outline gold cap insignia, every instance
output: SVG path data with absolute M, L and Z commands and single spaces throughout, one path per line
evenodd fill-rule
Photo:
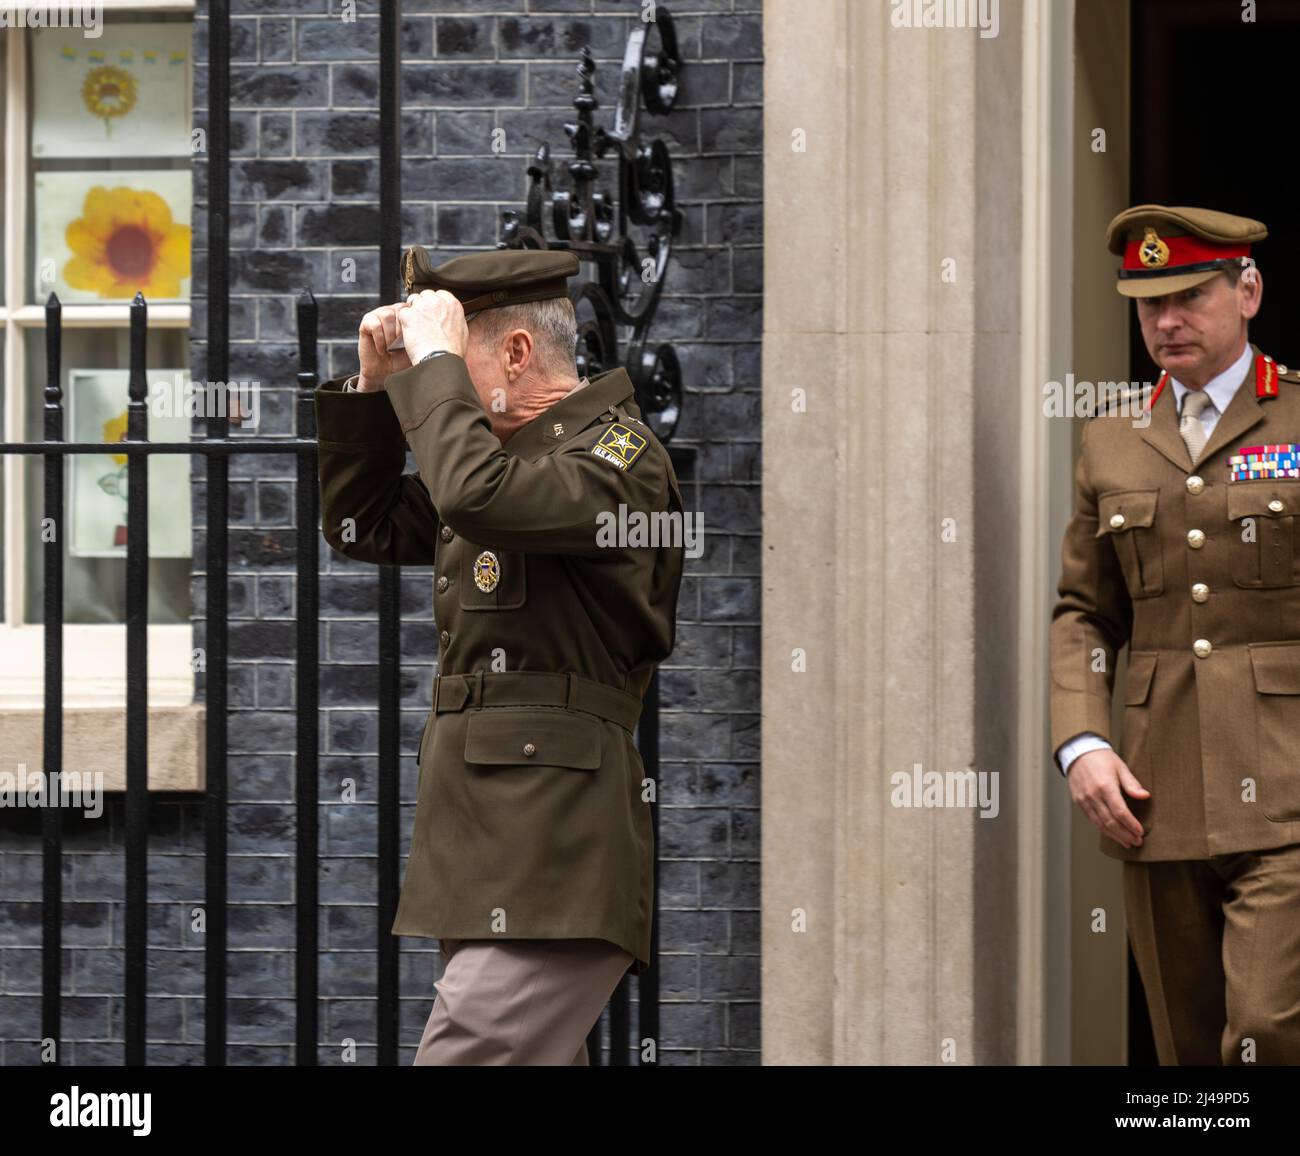
M 492 551 L 484 550 L 477 557 L 474 564 L 474 581 L 479 590 L 485 593 L 489 593 L 496 589 L 500 578 L 500 567 L 498 558 Z
M 1145 237 L 1139 249 L 1139 258 L 1144 267 L 1151 268 L 1160 268 L 1168 264 L 1169 258 L 1169 247 L 1158 235 L 1154 228 L 1148 227 L 1145 231 Z

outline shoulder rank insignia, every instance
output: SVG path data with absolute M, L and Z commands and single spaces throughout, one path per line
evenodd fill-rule
M 597 442 L 591 448 L 590 452 L 622 470 L 628 470 L 647 445 L 647 438 L 621 423 L 615 421 L 606 428 Z
M 1255 358 L 1256 398 L 1270 397 L 1275 396 L 1278 391 L 1277 385 L 1278 367 L 1270 356 L 1261 354 Z
M 1169 380 L 1169 376 L 1168 372 L 1162 370 L 1155 388 L 1151 396 L 1149 404 L 1147 408 L 1152 408 Z
M 1274 362 L 1272 358 L 1266 355 L 1259 355 L 1256 360 L 1256 398 L 1277 396 L 1277 382 L 1284 381 L 1294 385 L 1300 378 L 1300 373 L 1294 368 L 1289 369 L 1287 365 Z
M 1150 407 L 1158 396 L 1166 380 L 1166 375 L 1162 375 L 1153 391 L 1149 383 L 1108 391 L 1098 399 L 1087 416 L 1091 418 L 1115 415 L 1130 416 Z

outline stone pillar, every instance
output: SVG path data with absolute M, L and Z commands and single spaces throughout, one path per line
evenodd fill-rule
M 1015 1062 L 1017 650 L 1021 383 L 1022 6 L 1003 0 L 995 39 L 968 29 L 896 29 L 888 0 L 767 0 L 764 7 L 765 239 L 763 482 L 763 1058 L 777 1064 Z M 1000 771 L 1000 816 L 982 820 L 972 808 L 913 809 L 891 805 L 891 775 L 924 772 Z

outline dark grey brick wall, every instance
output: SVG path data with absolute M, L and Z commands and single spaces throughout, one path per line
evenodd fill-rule
M 685 223 L 653 337 L 676 343 L 689 393 L 678 440 L 698 447 L 694 477 L 682 477 L 705 521 L 706 553 L 689 564 L 680 599 L 678 649 L 662 670 L 661 887 L 662 1064 L 756 1064 L 759 1045 L 759 717 L 761 206 L 761 0 L 688 0 L 672 5 L 685 62 L 678 110 L 643 122 L 644 134 L 668 139 Z M 354 369 L 356 322 L 378 295 L 377 32 L 371 2 L 348 24 L 326 0 L 237 0 L 233 34 L 232 272 L 230 377 L 262 382 L 262 434 L 294 433 L 295 291 L 307 284 L 319 298 L 326 375 Z M 643 5 L 626 0 L 414 0 L 403 5 L 403 236 L 447 255 L 496 243 L 502 208 L 522 206 L 527 158 L 545 140 L 562 161 L 579 49 L 589 43 L 598 61 L 599 122 L 609 124 L 625 37 Z M 294 484 L 290 457 L 239 458 L 232 463 L 230 617 L 230 1063 L 291 1064 L 293 1024 Z M 321 541 L 322 596 L 321 837 L 321 1063 L 340 1063 L 339 1039 L 356 1038 L 360 1063 L 373 1062 L 377 723 L 373 568 L 336 557 Z M 65 1060 L 114 1065 L 122 1060 L 123 822 L 118 800 L 97 824 L 68 817 L 65 874 Z M 202 1063 L 203 955 L 189 913 L 203 901 L 202 808 L 191 796 L 155 797 L 151 814 L 149 1063 Z M 39 1008 L 40 833 L 29 815 L 0 816 L 0 1064 L 35 1063 Z M 437 645 L 428 568 L 403 572 L 403 853 L 413 822 L 417 742 L 430 699 Z M 432 940 L 402 940 L 403 1062 L 409 1062 L 431 1004 L 439 962 Z M 205 166 L 196 162 L 193 373 L 204 380 Z M 207 28 L 202 5 L 195 33 L 197 123 L 205 124 Z M 196 614 L 203 614 L 202 530 L 196 532 Z M 505 129 L 506 152 L 492 152 L 492 131 Z M 356 802 L 342 801 L 344 779 L 356 780 Z M 204 508 L 201 476 L 194 491 L 196 519 Z

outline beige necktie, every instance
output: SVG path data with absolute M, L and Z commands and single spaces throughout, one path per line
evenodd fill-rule
M 1211 399 L 1203 390 L 1190 390 L 1184 395 L 1179 432 L 1188 449 L 1194 466 L 1207 443 L 1208 437 L 1200 417 L 1203 410 L 1211 404 Z

